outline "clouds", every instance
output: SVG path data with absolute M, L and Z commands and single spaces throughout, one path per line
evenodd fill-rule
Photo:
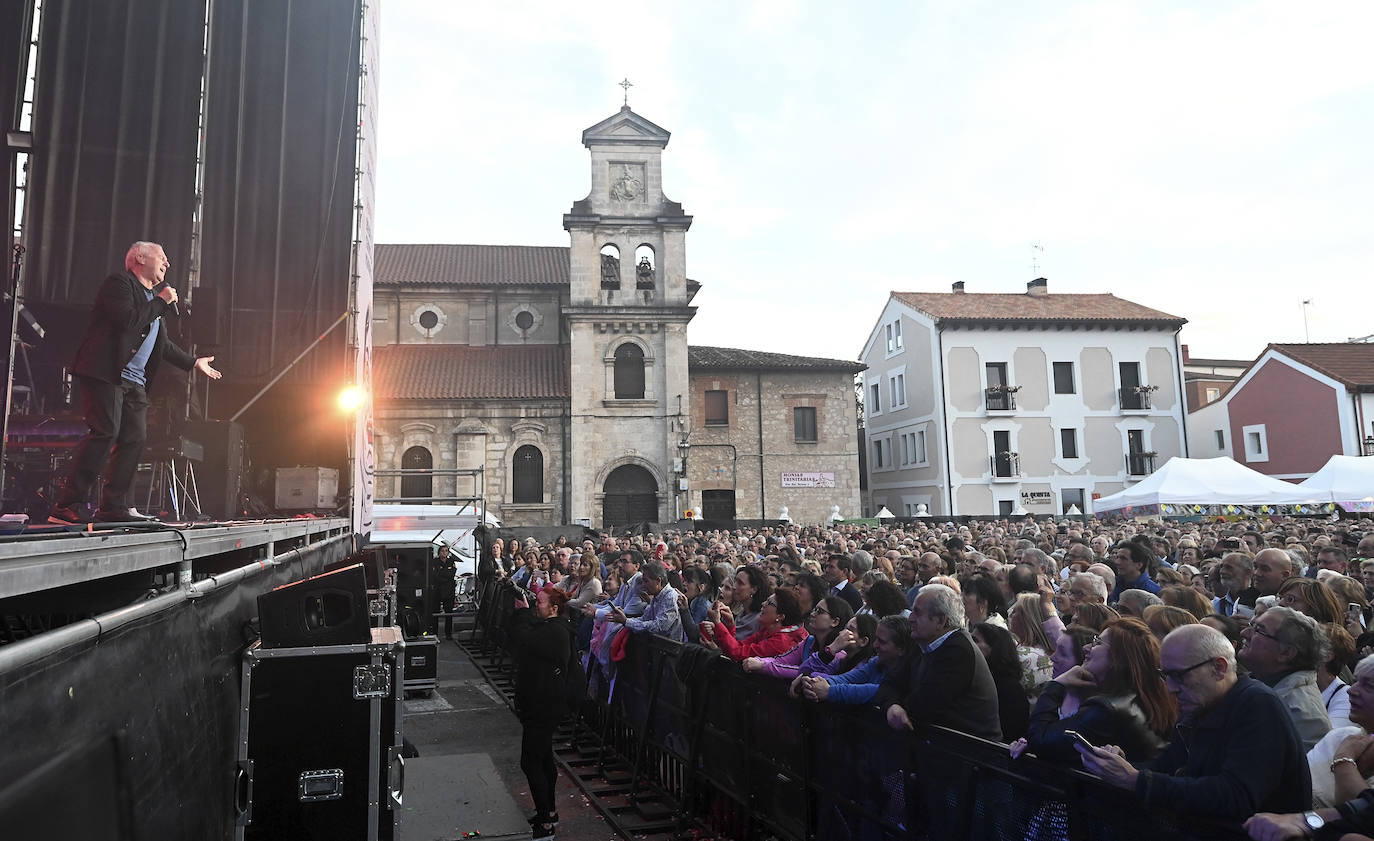
M 1271 340 L 1302 339 L 1300 297 L 1314 298 L 1309 317 L 1314 341 L 1368 333 L 1350 297 L 1370 281 L 1374 127 L 1374 68 L 1360 42 L 1374 27 L 1374 7 L 1367 4 L 1139 4 L 779 3 L 704 2 L 687 6 L 531 4 L 395 3 L 383 9 L 378 241 L 567 244 L 559 216 L 588 190 L 587 158 L 579 133 L 620 106 L 618 80 L 629 75 L 634 109 L 674 133 L 664 158 L 666 192 L 697 218 L 688 239 L 688 273 L 705 283 L 692 341 L 853 358 L 890 289 L 947 289 L 950 279 L 966 280 L 971 291 L 1020 291 L 1029 277 L 1030 241 L 1045 241 L 1044 269 L 1054 291 L 1107 291 L 1190 318 L 1183 337 L 1199 356 L 1247 356 Z

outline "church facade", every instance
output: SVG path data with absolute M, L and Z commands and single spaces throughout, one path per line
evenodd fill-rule
M 594 526 L 677 521 L 690 511 L 716 519 L 778 519 L 819 522 L 833 514 L 855 516 L 860 503 L 854 377 L 864 367 L 858 362 L 689 345 L 687 334 L 699 285 L 686 277 L 686 236 L 693 218 L 663 192 L 662 153 L 671 135 L 627 107 L 582 133 L 591 158 L 591 191 L 562 217 L 570 246 L 377 245 L 374 263 L 374 407 L 378 467 L 436 471 L 379 481 L 378 498 L 436 498 L 484 495 L 489 508 L 508 525 L 546 525 L 582 521 Z M 481 486 L 469 476 L 444 473 L 482 469 Z

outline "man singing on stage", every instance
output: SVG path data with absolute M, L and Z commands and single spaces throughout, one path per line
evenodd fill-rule
M 76 448 L 72 464 L 49 520 L 62 525 L 85 522 L 75 507 L 85 501 L 106 457 L 105 484 L 94 519 L 99 522 L 145 522 L 156 518 L 138 512 L 130 503 L 129 492 L 146 437 L 147 391 L 163 358 L 186 371 L 194 368 L 213 380 L 222 377 L 210 364 L 214 356 L 195 358 L 167 338 L 161 316 L 178 301 L 178 292 L 163 280 L 170 264 L 161 245 L 141 241 L 133 244 L 126 255 L 125 270 L 110 275 L 102 282 L 94 303 L 86 335 L 78 350 L 72 371 L 79 383 L 83 409 L 89 432 Z

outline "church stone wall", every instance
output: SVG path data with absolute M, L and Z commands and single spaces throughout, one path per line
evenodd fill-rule
M 564 522 L 566 403 L 558 400 L 485 402 L 481 404 L 426 402 L 405 406 L 378 407 L 375 421 L 378 469 L 400 469 L 403 452 L 413 446 L 424 446 L 432 453 L 435 470 L 483 468 L 487 508 L 507 526 L 557 525 Z M 543 457 L 543 502 L 516 505 L 512 501 L 512 464 L 516 449 L 527 444 L 537 446 Z M 434 496 L 468 496 L 480 491 L 469 477 L 435 476 Z M 400 479 L 388 477 L 377 480 L 378 498 L 399 496 Z

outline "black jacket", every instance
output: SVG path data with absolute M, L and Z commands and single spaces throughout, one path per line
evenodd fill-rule
M 1044 688 L 1031 715 L 1028 737 L 1029 749 L 1040 758 L 1079 766 L 1080 758 L 1070 738 L 1064 735 L 1066 730 L 1075 730 L 1095 745 L 1115 745 L 1122 748 L 1128 761 L 1138 763 L 1155 758 L 1163 749 L 1167 742 L 1151 730 L 1135 695 L 1121 696 L 1093 696 L 1084 700 L 1077 711 L 1069 717 L 1061 719 L 1058 711 L 1067 693 L 1066 687 L 1056 681 L 1051 681 Z
M 1272 689 L 1253 679 L 1242 677 L 1212 709 L 1188 715 L 1178 723 L 1178 737 L 1138 776 L 1136 791 L 1149 806 L 1165 806 L 1182 811 L 1242 820 L 1257 812 L 1294 813 L 1309 810 L 1313 794 L 1307 758 L 1287 708 Z
M 893 668 L 880 687 L 875 701 L 884 711 L 893 703 L 901 703 L 913 725 L 929 724 L 938 725 L 997 742 L 1002 739 L 997 688 L 984 658 L 967 632 L 961 629 L 954 632 L 935 650 L 927 654 L 918 649 Z
M 557 720 L 567 714 L 567 669 L 572 653 L 572 637 L 568 621 L 563 616 L 540 620 L 533 607 L 515 611 L 511 617 L 509 632 L 516 661 L 515 705 L 518 716 L 523 720 L 551 718 Z
M 93 305 L 85 337 L 77 351 L 72 370 L 74 374 L 92 378 L 116 385 L 120 383 L 122 370 L 133 357 L 145 339 L 152 323 L 162 317 L 170 306 L 158 295 L 146 301 L 145 286 L 130 272 L 126 270 L 109 275 L 102 283 Z M 195 358 L 169 340 L 165 323 L 160 326 L 145 372 L 147 383 L 150 387 L 163 358 L 187 372 L 194 367 Z

